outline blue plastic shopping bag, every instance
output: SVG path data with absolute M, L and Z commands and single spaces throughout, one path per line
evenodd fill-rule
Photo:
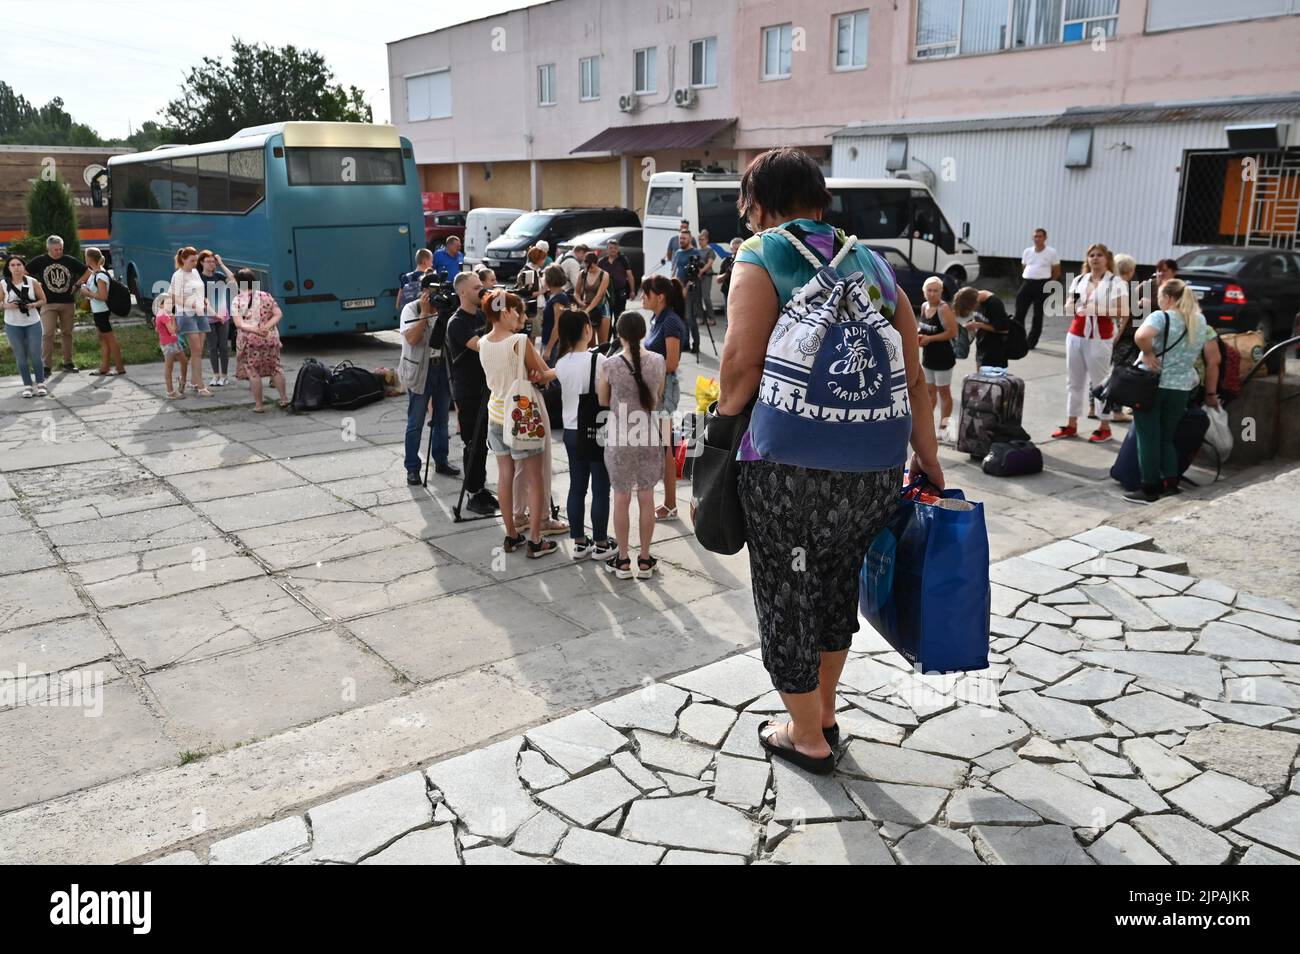
M 865 555 L 860 580 L 860 611 L 872 627 L 920 671 L 929 673 L 980 670 L 988 667 L 990 608 L 989 551 L 983 504 L 969 502 L 969 509 L 948 509 L 941 503 L 924 503 L 906 496 L 916 485 L 905 488 L 895 516 L 876 536 Z M 965 501 L 960 490 L 943 491 L 944 500 Z

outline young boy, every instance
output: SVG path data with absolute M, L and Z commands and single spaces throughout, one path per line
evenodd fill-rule
M 165 362 L 164 372 L 168 399 L 175 400 L 183 398 L 187 372 L 188 361 L 186 353 L 179 340 L 176 321 L 173 315 L 173 303 L 171 294 L 163 293 L 157 300 L 155 306 L 155 325 Z M 172 376 L 173 365 L 179 362 L 181 391 L 177 392 L 173 389 Z

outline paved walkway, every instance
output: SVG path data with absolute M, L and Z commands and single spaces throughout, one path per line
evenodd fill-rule
M 362 785 L 401 767 L 463 751 L 752 647 L 755 639 L 746 559 L 702 553 L 679 521 L 655 531 L 662 572 L 652 583 L 621 582 L 558 554 L 537 562 L 493 553 L 502 535 L 494 523 L 451 523 L 457 483 L 434 477 L 431 492 L 406 486 L 400 462 L 406 402 L 392 399 L 354 413 L 252 415 L 243 385 L 177 403 L 163 400 L 160 364 L 118 380 L 56 374 L 52 400 L 23 402 L 11 377 L 0 384 L 0 858 L 116 861 L 147 854 L 202 833 L 233 830 Z M 1104 477 L 1115 449 L 1077 443 L 1048 447 L 1048 472 L 1013 483 L 986 477 L 953 451 L 944 451 L 950 481 L 987 502 L 994 556 L 1010 555 L 1116 518 L 1135 521 L 1173 512 L 1164 504 L 1137 515 Z M 1025 425 L 1036 434 L 1055 421 L 1063 375 L 1061 357 L 1038 351 L 1017 369 L 1031 384 Z M 285 364 L 292 372 L 306 355 L 373 366 L 396 358 L 391 335 L 288 343 Z M 78 679 L 99 679 L 103 718 L 89 718 L 68 700 Z M 562 501 L 568 484 L 562 453 L 556 455 L 555 498 Z M 1252 475 L 1232 475 L 1197 497 L 1213 498 Z M 54 682 L 59 705 L 34 705 Z
M 839 722 L 847 740 L 834 776 L 819 779 L 766 756 L 756 739 L 757 725 L 784 708 L 754 650 L 674 677 L 507 739 L 211 844 L 202 858 L 191 850 L 167 855 L 155 863 L 572 864 L 1300 864 L 1300 614 L 1293 606 L 1185 575 L 1185 559 L 1158 551 L 1146 535 L 1102 527 L 994 565 L 993 650 L 989 670 L 963 675 L 919 677 L 872 631 L 856 640 L 843 676 Z

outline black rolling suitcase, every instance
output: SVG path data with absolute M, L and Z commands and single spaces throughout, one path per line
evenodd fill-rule
M 982 459 L 987 455 L 994 440 L 994 429 L 1020 425 L 1023 411 L 1025 388 L 1023 380 L 1001 368 L 980 368 L 977 372 L 966 377 L 962 386 L 957 442 L 958 450 L 968 453 L 972 459 Z

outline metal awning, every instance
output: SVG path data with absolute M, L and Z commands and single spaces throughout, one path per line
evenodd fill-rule
M 849 137 L 972 132 L 1013 129 L 1092 126 L 1141 123 L 1150 124 L 1201 121 L 1244 121 L 1300 115 L 1300 93 L 1254 97 L 1242 97 L 1214 100 L 1138 104 L 1090 107 L 1071 107 L 1059 113 L 1026 115 L 1002 115 L 909 121 L 905 120 L 852 123 L 834 132 L 830 138 L 840 139 Z
M 609 127 L 594 137 L 571 150 L 571 154 L 581 153 L 640 154 L 662 150 L 698 148 L 710 142 L 735 124 L 736 118 L 719 119 Z

